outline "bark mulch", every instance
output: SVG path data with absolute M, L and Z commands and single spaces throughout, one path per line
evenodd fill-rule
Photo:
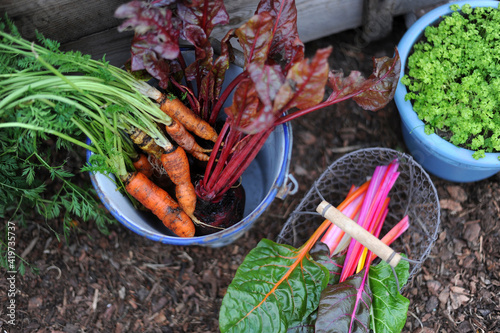
M 24 228 L 17 229 L 17 248 L 27 261 L 39 269 L 39 275 L 29 271 L 23 276 L 17 275 L 16 328 L 7 323 L 6 306 L 9 299 L 4 292 L 0 293 L 0 327 L 2 332 L 218 332 L 218 313 L 222 298 L 238 267 L 248 252 L 263 238 L 275 239 L 285 221 L 318 176 L 336 159 L 353 150 L 366 147 L 387 147 L 406 151 L 400 132 L 398 113 L 393 102 L 377 113 L 363 111 L 350 101 L 318 112 L 293 121 L 293 152 L 290 171 L 300 183 L 299 192 L 282 200 L 277 199 L 249 232 L 233 244 L 220 248 L 171 246 L 153 242 L 135 234 L 119 224 L 112 225 L 108 236 L 99 232 L 94 224 L 80 221 L 67 240 L 56 237 L 53 231 L 62 232 L 62 221 L 38 221 L 35 215 Z M 433 332 L 500 332 L 500 253 L 498 249 L 500 238 L 500 174 L 489 179 L 471 184 L 455 184 L 432 177 L 440 198 L 441 210 L 441 226 L 438 239 L 430 255 L 405 292 L 411 303 L 404 332 L 426 333 Z M 397 19 L 393 33 L 385 39 L 365 45 L 357 42 L 357 31 L 347 31 L 308 44 L 306 48 L 310 54 L 318 47 L 333 45 L 332 68 L 357 69 L 369 74 L 372 56 L 392 56 L 394 48 L 404 31 L 402 19 Z M 8 290 L 8 282 L 1 273 L 0 290 Z

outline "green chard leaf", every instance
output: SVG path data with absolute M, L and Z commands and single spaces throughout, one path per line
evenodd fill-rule
M 314 260 L 328 269 L 330 275 L 328 285 L 333 285 L 338 283 L 345 258 L 345 256 L 338 256 L 330 257 L 330 251 L 327 245 L 318 241 L 311 249 L 309 253 Z M 287 333 L 315 333 L 315 324 L 318 313 L 317 308 L 302 322 L 289 327 Z
M 321 292 L 327 285 L 329 278 L 329 272 L 324 266 L 313 261 L 303 246 L 297 249 L 287 245 L 278 244 L 264 238 L 255 248 L 251 250 L 238 269 L 232 282 L 229 286 L 220 310 L 219 323 L 221 332 L 286 332 L 289 327 L 300 324 L 317 308 Z
M 386 262 L 383 262 L 370 268 L 369 282 L 373 295 L 371 311 L 370 327 L 374 333 L 397 333 L 401 332 L 406 322 L 409 304 L 409 300 L 400 294 L 398 288 L 398 284 L 395 279 L 391 268 Z M 409 275 L 409 262 L 405 260 L 401 260 L 395 269 L 400 286 L 402 286 L 407 282 Z

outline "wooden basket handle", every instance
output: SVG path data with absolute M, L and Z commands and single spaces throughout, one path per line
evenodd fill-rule
M 318 206 L 316 210 L 317 212 L 337 226 L 372 252 L 374 253 L 393 267 L 396 267 L 402 257 L 398 254 L 395 251 L 365 229 L 349 218 L 329 203 L 323 200 Z

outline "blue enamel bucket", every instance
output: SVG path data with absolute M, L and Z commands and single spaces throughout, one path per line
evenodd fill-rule
M 287 194 L 293 194 L 298 188 L 295 180 L 289 171 L 292 148 L 292 128 L 288 122 L 276 127 L 242 177 L 242 184 L 245 190 L 245 203 L 243 219 L 227 229 L 209 235 L 186 238 L 177 237 L 172 233 L 157 219 L 145 212 L 135 209 L 129 199 L 118 191 L 113 180 L 106 175 L 97 173 L 90 175 L 93 186 L 104 205 L 116 220 L 134 232 L 149 239 L 167 244 L 186 246 L 191 245 L 218 247 L 230 244 L 247 232 L 276 197 L 283 199 Z M 230 82 L 241 72 L 241 68 L 231 65 L 228 71 L 225 83 Z M 87 151 L 87 161 L 92 152 Z M 185 58 L 189 58 L 185 53 Z

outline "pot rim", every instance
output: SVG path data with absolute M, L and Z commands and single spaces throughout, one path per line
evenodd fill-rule
M 419 119 L 410 101 L 405 101 L 405 95 L 408 93 L 406 87 L 400 82 L 405 72 L 406 61 L 411 49 L 423 33 L 424 29 L 438 20 L 443 16 L 448 15 L 452 13 L 450 6 L 455 4 L 460 6 L 468 4 L 472 7 L 491 7 L 498 8 L 500 1 L 483 0 L 485 1 L 458 1 L 442 5 L 430 11 L 420 18 L 409 28 L 400 41 L 397 47 L 401 61 L 401 66 L 400 79 L 395 94 L 394 99 L 400 114 L 402 121 L 412 128 L 411 134 L 414 135 L 434 153 L 451 160 L 459 160 L 466 163 L 481 167 L 500 167 L 500 153 L 485 153 L 485 157 L 481 158 L 477 160 L 472 157 L 474 151 L 456 146 L 434 133 L 429 135 L 424 132 L 425 123 Z

